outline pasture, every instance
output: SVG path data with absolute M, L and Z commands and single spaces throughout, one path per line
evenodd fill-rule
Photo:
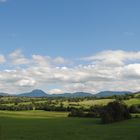
M 59 112 L 58 112 L 36 111 L 38 110 L 34 111 L 17 111 L 19 112 L 11 111 L 0 111 L 0 140 L 140 140 L 140 135 L 139 131 L 140 127 L 140 119 L 133 119 L 121 122 L 105 125 L 100 124 L 100 119 L 90 118 L 69 118 L 67 117 L 67 113 Z
M 113 99 L 88 99 L 87 101 L 87 99 L 76 101 L 78 102 L 72 101 L 68 101 L 68 99 L 52 99 L 50 103 L 50 99 L 44 98 L 34 98 L 18 97 L 19 98 L 15 97 L 2 97 L 0 100 L 0 104 L 1 104 L 8 106 L 12 106 L 16 104 L 14 103 L 18 102 L 19 105 L 28 105 L 34 103 L 32 102 L 37 103 L 47 103 L 52 104 L 56 106 L 59 106 L 62 102 L 65 107 L 71 106 L 78 107 L 90 108 L 91 106 L 100 105 L 106 105 L 110 102 L 115 101 L 115 99 L 111 98 Z M 140 104 L 140 98 L 132 98 L 130 99 L 124 100 L 125 103 L 129 106 L 137 104 Z
M 138 104 L 140 104 L 140 98 L 134 98 L 132 99 L 131 99 L 124 101 L 128 106 Z

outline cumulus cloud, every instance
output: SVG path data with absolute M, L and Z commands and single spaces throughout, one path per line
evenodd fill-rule
M 131 52 L 120 50 L 113 51 L 111 50 L 100 52 L 92 56 L 86 57 L 82 61 L 88 61 L 88 64 L 81 62 L 77 66 L 77 61 L 74 67 L 69 66 L 69 61 L 62 57 L 53 58 L 49 56 L 44 56 L 35 54 L 29 57 L 31 59 L 26 58 L 20 50 L 16 50 L 9 55 L 11 60 L 12 61 L 8 60 L 16 67 L 12 67 L 12 69 L 6 69 L 0 70 L 0 91 L 10 92 L 11 93 L 15 92 L 16 93 L 23 92 L 31 90 L 35 88 L 40 88 L 44 90 L 49 93 L 53 93 L 74 92 L 80 91 L 87 92 L 95 93 L 99 91 L 106 90 L 126 90 L 135 91 L 140 90 L 140 59 L 140 52 Z M 23 64 L 29 66 L 25 67 L 22 67 Z M 60 85 L 61 88 L 58 88 L 57 85 Z M 51 85 L 53 88 L 49 89 Z M 4 62 L 6 61 L 1 61 Z
M 27 86 L 28 87 L 36 85 L 35 84 L 35 80 L 31 78 L 25 78 L 27 79 L 22 79 L 17 82 L 17 85 L 22 86 Z
M 89 57 L 84 58 L 84 60 L 94 61 L 92 62 L 96 63 L 100 63 L 100 62 L 105 65 L 115 66 L 124 65 L 125 62 L 128 61 L 135 61 L 139 60 L 140 62 L 140 54 L 139 50 L 138 52 L 128 52 L 120 50 L 115 51 L 109 50 L 108 51 L 104 51 Z
M 51 65 L 50 62 L 51 58 L 48 56 L 34 55 L 32 55 L 33 61 L 35 63 L 38 65 L 45 66 L 49 67 Z
M 36 63 L 38 65 L 49 67 L 57 66 L 61 65 L 61 66 L 66 64 L 66 65 L 70 63 L 71 62 L 67 60 L 62 57 L 51 58 L 50 56 L 46 56 L 36 55 L 32 55 L 33 62 L 32 60 L 32 62 Z
M 122 70 L 122 74 L 123 78 L 130 79 L 130 80 L 133 79 L 139 79 L 140 77 L 140 63 L 136 63 L 134 64 L 130 64 L 125 66 Z
M 4 55 L 0 55 L 0 64 L 7 62 L 6 61 L 6 59 Z
M 58 56 L 60 57 L 57 57 L 52 61 L 56 64 L 65 64 L 69 62 L 70 61 L 68 61 L 62 57 Z
M 30 63 L 28 62 L 30 61 L 26 58 L 25 58 L 20 49 L 19 49 L 15 51 L 10 54 L 9 56 L 12 62 L 12 64 L 17 65 L 21 65 Z
M 52 89 L 48 91 L 50 94 L 55 94 L 53 93 L 57 94 L 60 94 L 64 92 L 63 90 L 59 89 Z

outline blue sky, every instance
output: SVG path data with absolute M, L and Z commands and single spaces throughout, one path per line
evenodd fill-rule
M 1 2 L 0 7 L 0 52 L 6 53 L 14 50 L 17 48 L 21 48 L 28 56 L 32 53 L 54 56 L 58 56 L 58 55 L 70 58 L 76 57 L 87 56 L 103 50 L 114 50 L 118 49 L 129 50 L 139 50 L 139 46 L 140 42 L 139 38 L 140 36 L 140 17 L 139 19 L 140 9 L 139 10 L 140 0 L 58 0 L 7 0 L 7 2 Z
M 140 2 L 139 0 L 0 0 L 0 90 L 7 92 L 23 92 L 31 90 L 35 88 L 41 88 L 47 92 L 52 93 L 72 92 L 81 91 L 94 93 L 103 90 L 128 90 L 135 91 L 140 90 L 139 86 L 140 82 L 138 78 L 140 75 L 140 29 L 140 17 L 139 19 L 140 10 L 139 6 Z M 133 84 L 126 86 L 129 80 L 133 80 Z M 9 88 L 5 88 L 6 85 Z

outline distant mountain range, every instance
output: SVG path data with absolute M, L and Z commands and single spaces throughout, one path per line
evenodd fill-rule
M 8 96 L 10 94 L 6 93 L 0 93 L 0 96 Z
M 73 93 L 69 93 L 57 94 L 53 94 L 50 96 L 55 97 L 84 97 L 93 96 L 93 94 L 84 92 L 77 92 Z
M 23 93 L 16 95 L 12 95 L 13 96 L 24 97 L 89 97 L 93 96 L 100 97 L 107 97 L 115 95 L 119 95 L 132 94 L 132 92 L 126 91 L 103 91 L 96 94 L 94 94 L 83 92 L 68 93 L 58 94 L 48 94 L 41 90 L 37 89 L 30 92 L 24 93 Z M 0 93 L 0 96 L 12 96 L 9 94 L 7 93 Z
M 38 90 L 34 90 L 28 93 L 23 93 L 16 96 L 25 97 L 82 97 L 93 96 L 93 94 L 89 93 L 82 92 L 70 93 L 56 94 L 48 94 L 41 90 L 40 90 L 36 89 Z
M 132 92 L 126 91 L 104 91 L 100 92 L 96 94 L 95 95 L 95 96 L 100 97 L 106 97 L 110 96 L 119 95 L 132 94 Z

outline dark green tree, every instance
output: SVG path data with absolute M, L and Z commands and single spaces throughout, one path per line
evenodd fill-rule
M 124 120 L 128 119 L 132 118 L 131 117 L 128 107 L 122 102 L 118 101 L 113 101 L 115 102 L 111 102 L 106 106 L 105 106 L 101 115 L 102 123 L 110 123 Z

